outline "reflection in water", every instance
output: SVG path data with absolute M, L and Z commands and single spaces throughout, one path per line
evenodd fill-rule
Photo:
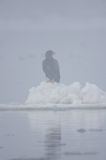
M 48 132 L 46 136 L 45 147 L 46 145 L 46 158 L 50 160 L 55 160 L 60 159 L 61 151 L 61 126 L 60 125 L 56 125 L 53 129 L 52 127 L 48 129 Z
M 39 160 L 69 160 L 70 158 L 80 160 L 84 159 L 89 160 L 89 158 L 92 160 L 100 160 L 105 155 L 104 149 L 106 145 L 105 146 L 104 140 L 106 136 L 105 135 L 105 121 L 106 113 L 102 111 L 88 111 L 90 110 L 85 111 L 81 111 L 77 110 L 79 111 L 61 112 L 28 112 L 28 116 L 30 121 L 31 128 L 34 135 L 34 143 L 36 143 L 36 146 L 38 150 L 38 159 L 35 160 Z M 43 151 L 42 153 L 41 155 L 41 151 Z
M 100 160 L 105 160 L 106 158 L 106 130 L 106 111 L 103 110 L 99 111 L 98 110 L 92 111 L 87 111 L 89 110 L 84 111 L 76 110 L 77 111 L 55 112 L 17 112 L 0 112 L 0 160 L 71 160 Z
M 61 147 L 63 144 L 61 142 L 62 137 L 61 134 L 61 115 L 58 114 L 54 112 L 44 113 L 46 112 L 37 112 L 37 114 L 35 113 L 29 112 L 28 115 L 30 122 L 31 127 L 34 134 L 36 134 L 36 139 L 40 141 L 37 142 L 39 143 L 38 146 L 39 148 L 39 144 L 40 145 L 44 146 L 43 150 L 44 150 L 43 154 L 44 153 L 43 157 L 41 156 L 40 155 L 41 159 L 48 160 L 60 160 L 61 158 Z M 40 154 L 40 151 L 39 152 Z

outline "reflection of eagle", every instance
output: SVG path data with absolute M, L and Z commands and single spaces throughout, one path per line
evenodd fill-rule
M 56 126 L 52 128 L 50 128 L 49 127 L 48 132 L 46 136 L 45 147 L 46 145 L 46 159 L 49 160 L 59 160 L 61 155 L 61 126 L 59 125 Z
M 55 53 L 51 50 L 47 51 L 45 56 L 47 57 L 44 59 L 42 64 L 43 70 L 47 78 L 51 81 L 60 82 L 60 73 L 58 61 L 54 58 L 51 56 Z

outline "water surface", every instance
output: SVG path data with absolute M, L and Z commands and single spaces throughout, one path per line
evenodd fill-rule
M 106 117 L 106 110 L 84 110 L 50 111 L 11 111 L 0 112 L 0 159 L 3 160 L 71 160 L 106 160 L 106 150 L 105 152 L 106 144 L 106 127 L 105 123 Z

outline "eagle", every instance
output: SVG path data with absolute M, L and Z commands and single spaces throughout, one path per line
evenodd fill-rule
M 52 56 L 56 53 L 54 51 L 50 50 L 48 50 L 45 54 L 45 58 L 42 63 L 42 67 L 43 71 L 44 72 L 46 77 L 47 77 L 49 81 L 54 82 L 58 82 L 59 84 L 60 80 L 60 70 L 58 61 Z

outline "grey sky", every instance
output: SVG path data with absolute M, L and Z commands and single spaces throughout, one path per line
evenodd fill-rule
M 25 98 L 28 93 L 28 89 L 39 84 L 39 83 L 45 79 L 45 77 L 41 69 L 41 64 L 44 57 L 44 53 L 49 49 L 53 50 L 57 53 L 56 57 L 60 63 L 62 82 L 67 84 L 71 83 L 75 81 L 79 81 L 84 84 L 87 81 L 95 83 L 103 89 L 106 90 L 106 70 L 105 72 L 106 65 L 105 61 L 106 57 L 106 2 L 105 0 L 38 0 L 0 0 L 0 103 L 20 102 L 24 102 Z

